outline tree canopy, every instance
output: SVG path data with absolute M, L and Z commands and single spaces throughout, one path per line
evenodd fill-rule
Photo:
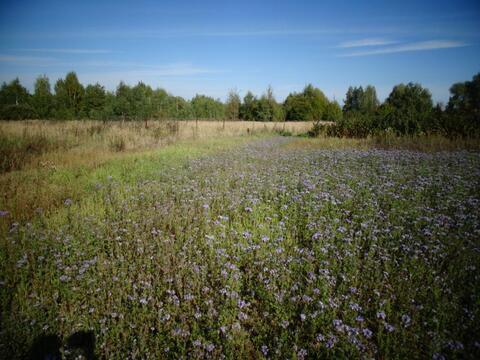
M 419 84 L 413 83 L 401 84 L 395 86 L 385 102 L 385 106 L 387 110 L 386 125 L 392 128 L 399 133 L 404 134 L 412 134 L 426 129 L 433 109 L 433 103 L 430 91 L 424 88 Z
M 301 121 L 328 120 L 326 111 L 329 100 L 320 89 L 314 87 L 312 84 L 308 84 L 301 93 L 291 93 L 286 99 L 284 105 L 287 120 Z
M 49 78 L 44 75 L 36 79 L 32 95 L 16 78 L 0 86 L 0 119 L 62 119 L 141 120 L 146 122 L 150 119 L 201 119 L 261 121 L 312 121 L 318 124 L 321 119 L 337 123 L 328 131 L 341 136 L 366 136 L 389 130 L 399 134 L 414 134 L 422 132 L 439 132 L 453 136 L 480 136 L 480 72 L 470 80 L 453 84 L 450 89 L 451 95 L 445 110 L 441 104 L 434 105 L 429 90 L 416 83 L 397 84 L 382 104 L 373 85 L 348 87 L 342 107 L 336 100 L 330 101 L 321 90 L 311 84 L 306 85 L 302 91 L 289 93 L 282 104 L 277 101 L 271 85 L 259 97 L 248 90 L 242 99 L 237 91 L 229 91 L 225 102 L 199 93 L 190 100 L 170 94 L 162 88 L 155 89 L 141 81 L 133 86 L 120 82 L 114 91 L 107 91 L 100 83 L 82 85 L 74 71 L 56 81 L 52 92 Z

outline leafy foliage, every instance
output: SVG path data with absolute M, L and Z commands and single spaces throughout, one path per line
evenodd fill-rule
M 36 116 L 30 104 L 31 97 L 26 88 L 22 86 L 18 78 L 17 78 L 9 83 L 3 83 L 0 92 L 0 119 L 11 119 L 15 120 L 32 118 Z
M 445 117 L 442 122 L 442 128 L 447 134 L 452 132 L 459 133 L 463 135 L 480 135 L 480 73 L 478 73 L 469 81 L 454 84 L 450 89 L 451 96 L 449 100 Z
M 286 99 L 284 105 L 286 113 L 286 119 L 296 121 L 304 121 L 327 120 L 327 107 L 329 102 L 327 98 L 320 89 L 314 87 L 310 84 L 304 88 L 303 92 L 290 94 Z
M 196 95 L 191 101 L 192 112 L 194 117 L 201 119 L 222 119 L 225 115 L 225 110 L 223 105 L 220 101 L 204 95 Z
M 57 80 L 55 87 L 56 113 L 56 117 L 60 119 L 71 119 L 79 117 L 82 109 L 85 89 L 78 79 L 76 73 L 72 72 L 69 72 L 64 79 Z
M 44 76 L 37 77 L 34 87 L 34 93 L 32 97 L 32 105 L 38 118 L 42 119 L 46 119 L 50 118 L 53 114 L 54 104 L 54 97 L 51 92 L 51 88 L 50 83 L 48 77 Z
M 430 92 L 417 84 L 410 83 L 406 85 L 402 84 L 395 86 L 389 96 L 385 101 L 385 105 L 388 109 L 384 127 L 390 127 L 400 134 L 410 134 L 417 133 L 421 131 L 427 130 L 428 124 L 433 108 L 433 104 Z
M 225 115 L 228 119 L 232 120 L 236 120 L 239 119 L 240 115 L 241 100 L 240 97 L 237 92 L 233 90 L 229 92 L 227 100 L 225 106 Z
M 342 109 L 337 101 L 330 101 L 320 89 L 309 84 L 299 93 L 290 93 L 282 104 L 276 101 L 271 86 L 259 97 L 248 91 L 242 99 L 236 91 L 230 91 L 225 102 L 199 93 L 190 100 L 169 94 L 163 88 L 154 89 L 141 81 L 134 86 L 121 82 L 113 93 L 108 91 L 100 84 L 82 86 L 74 72 L 69 72 L 65 78 L 57 81 L 52 95 L 49 79 L 45 76 L 37 77 L 32 96 L 17 78 L 9 83 L 3 83 L 0 89 L 0 118 L 13 120 L 34 118 L 124 120 L 143 120 L 146 126 L 149 119 L 199 119 L 263 121 L 313 121 L 316 127 L 311 133 L 351 137 L 365 137 L 385 132 L 401 135 L 411 135 L 425 133 L 437 133 L 448 136 L 480 137 L 480 73 L 474 76 L 472 80 L 455 84 L 450 88 L 451 96 L 445 111 L 440 103 L 434 106 L 429 90 L 416 83 L 400 84 L 395 86 L 382 105 L 378 99 L 375 87 L 371 85 L 348 88 Z M 319 121 L 330 121 L 336 124 L 325 128 Z

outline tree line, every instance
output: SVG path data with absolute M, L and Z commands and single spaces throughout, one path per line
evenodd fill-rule
M 383 103 L 379 102 L 374 85 L 350 87 L 345 96 L 343 109 L 336 100 L 330 101 L 321 90 L 309 84 L 302 91 L 289 94 L 283 103 L 276 102 L 271 86 L 259 97 L 249 91 L 242 99 L 236 91 L 231 91 L 225 102 L 205 95 L 197 95 L 189 100 L 169 94 L 162 88 L 155 89 L 141 82 L 132 87 L 121 81 L 115 91 L 108 91 L 99 83 L 82 86 L 75 72 L 69 72 L 64 78 L 56 81 L 52 90 L 48 77 L 40 76 L 36 79 L 32 95 L 17 78 L 8 83 L 3 83 L 0 89 L 0 119 L 57 119 L 136 120 L 159 119 L 220 119 L 258 121 L 315 121 L 314 133 L 325 130 L 329 135 L 361 137 L 385 131 L 392 131 L 398 134 L 409 134 L 439 132 L 449 135 L 473 136 L 479 134 L 480 114 L 480 73 L 474 76 L 472 80 L 454 84 L 450 89 L 451 96 L 446 106 L 433 103 L 430 91 L 417 83 L 397 84 Z M 320 120 L 333 121 L 334 125 L 322 128 Z
M 477 73 L 472 80 L 453 84 L 450 89 L 450 97 L 446 106 L 439 103 L 434 105 L 430 91 L 419 84 L 413 83 L 396 85 L 383 103 L 378 102 L 374 86 L 360 87 L 350 87 L 347 92 L 341 118 L 331 127 L 327 129 L 327 134 L 354 137 L 363 137 L 388 131 L 404 135 L 438 133 L 448 136 L 480 137 L 480 73 Z
M 281 121 L 285 120 L 310 121 L 319 118 L 327 120 L 342 113 L 338 102 L 330 102 L 323 92 L 311 85 L 306 86 L 303 92 L 290 94 L 283 104 L 276 102 L 271 86 L 259 97 L 249 91 L 242 99 L 236 91 L 231 91 L 224 103 L 217 99 L 204 95 L 197 95 L 190 100 L 169 94 L 163 89 L 154 89 L 140 81 L 134 87 L 121 82 L 113 92 L 108 91 L 100 84 L 90 84 L 85 87 L 80 83 L 75 72 L 70 72 L 62 79 L 57 80 L 52 91 L 48 77 L 42 75 L 36 79 L 33 94 L 30 94 L 17 78 L 9 83 L 3 83 L 0 92 L 0 118 L 13 120 L 20 119 L 84 119 L 111 120 L 115 119 L 128 120 L 161 119 L 219 119 L 263 121 Z

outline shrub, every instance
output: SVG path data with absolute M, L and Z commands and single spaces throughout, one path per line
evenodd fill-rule
M 0 119 L 13 120 L 31 119 L 35 118 L 35 113 L 31 106 L 27 104 L 20 104 L 18 105 L 5 105 L 1 106 L 0 111 Z

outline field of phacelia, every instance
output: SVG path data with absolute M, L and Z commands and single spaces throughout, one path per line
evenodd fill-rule
M 207 155 L 164 169 L 154 178 L 127 185 L 114 178 L 105 178 L 97 187 L 88 206 L 66 200 L 62 214 L 39 218 L 26 225 L 13 225 L 1 245 L 1 352 L 8 356 L 23 356 L 38 336 L 53 334 L 64 340 L 77 331 L 90 332 L 95 341 L 93 350 L 98 358 L 272 358 L 289 359 L 334 358 L 426 359 L 479 358 L 480 350 L 480 154 L 466 151 L 427 153 L 394 150 L 320 149 L 291 146 L 291 138 L 261 138 L 222 152 Z

